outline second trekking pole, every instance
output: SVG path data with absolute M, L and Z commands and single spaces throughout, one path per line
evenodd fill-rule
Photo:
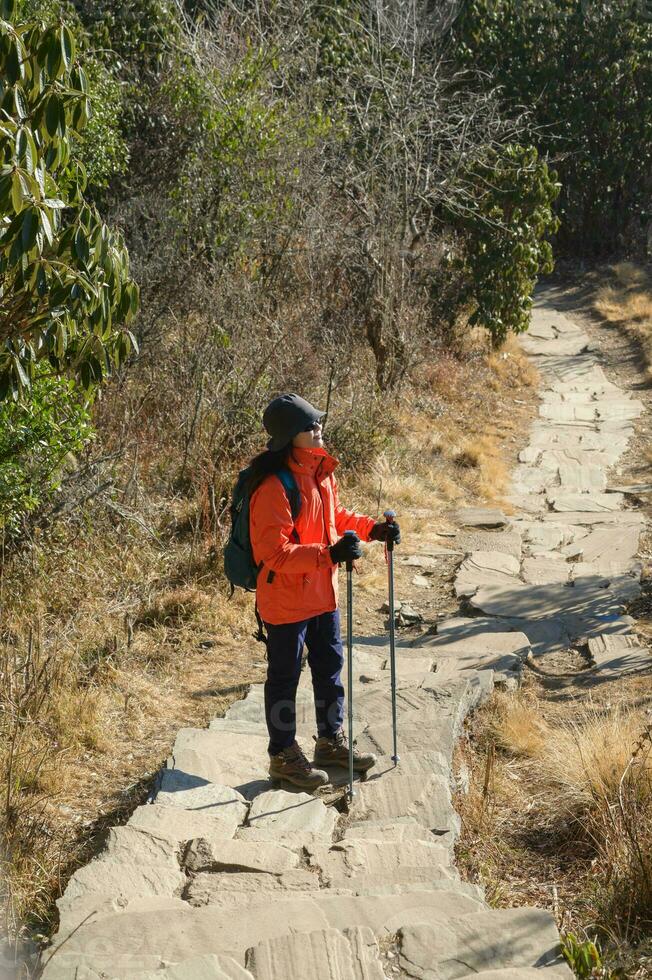
M 386 545 L 388 572 L 389 600 L 390 661 L 391 693 L 393 740 L 393 751 L 392 760 L 396 766 L 400 760 L 398 753 L 397 738 L 396 678 L 395 641 L 395 617 L 393 559 L 394 540 L 388 539 Z M 387 524 L 393 524 L 396 516 L 395 511 L 387 510 L 384 514 Z
M 349 761 L 349 799 L 352 799 L 355 793 L 353 785 L 354 774 L 353 763 L 353 607 L 353 587 L 352 583 L 353 559 L 348 559 L 346 563 L 347 581 L 347 642 L 348 664 L 347 678 L 348 682 L 348 739 Z M 345 535 L 355 535 L 355 531 L 346 531 Z

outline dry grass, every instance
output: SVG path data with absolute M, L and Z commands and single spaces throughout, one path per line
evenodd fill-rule
M 539 758 L 544 750 L 549 730 L 539 713 L 539 706 L 536 698 L 513 695 L 506 695 L 496 703 L 496 714 L 492 724 L 492 730 L 497 746 L 518 758 Z
M 525 689 L 517 694 L 499 696 L 477 718 L 472 751 L 468 758 L 475 776 L 469 796 L 460 800 L 465 832 L 459 847 L 460 862 L 470 876 L 483 882 L 493 903 L 500 907 L 531 902 L 552 908 L 562 927 L 585 937 L 599 936 L 613 965 L 636 961 L 638 970 L 652 931 L 652 728 L 649 717 L 649 694 L 639 682 L 622 683 L 612 700 L 567 700 L 551 703 L 546 692 Z M 643 971 L 617 975 L 643 977 Z
M 621 262 L 607 269 L 607 283 L 597 290 L 594 302 L 595 311 L 607 321 L 623 329 L 638 340 L 645 360 L 648 376 L 652 378 L 652 276 L 648 269 L 630 262 Z

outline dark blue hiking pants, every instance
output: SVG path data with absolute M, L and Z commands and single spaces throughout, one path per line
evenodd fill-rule
M 339 614 L 338 610 L 295 623 L 275 625 L 265 623 L 268 635 L 267 647 L 268 667 L 265 689 L 265 711 L 269 737 L 269 754 L 276 754 L 293 743 L 296 736 L 296 693 L 300 675 L 304 643 L 308 651 L 308 663 L 312 674 L 317 730 L 319 736 L 332 736 L 342 727 L 344 708 L 344 690 L 341 680 L 343 661 Z

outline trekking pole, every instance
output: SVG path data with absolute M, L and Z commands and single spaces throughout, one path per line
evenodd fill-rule
M 352 607 L 353 599 L 353 587 L 352 582 L 353 560 L 346 560 L 347 583 L 347 641 L 348 663 L 348 737 L 349 759 L 349 800 L 353 798 L 355 794 L 353 783 L 354 776 L 353 763 L 353 611 Z M 354 530 L 345 531 L 345 535 L 356 535 Z
M 397 745 L 397 719 L 396 696 L 396 673 L 395 650 L 395 623 L 393 554 L 394 542 L 389 539 L 386 543 L 386 554 L 388 566 L 389 603 L 390 658 L 391 692 L 392 712 L 393 740 L 393 751 L 392 760 L 396 766 L 400 760 Z M 384 514 L 387 524 L 393 524 L 396 516 L 395 511 L 387 510 Z

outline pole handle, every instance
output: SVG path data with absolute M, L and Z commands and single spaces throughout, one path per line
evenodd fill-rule
M 396 512 L 392 510 L 387 510 L 383 513 L 387 524 L 394 524 L 396 516 Z M 386 547 L 388 552 L 393 552 L 394 548 L 394 542 L 390 540 L 386 542 Z
M 345 564 L 347 572 L 352 572 L 354 565 L 353 559 L 347 559 Z M 349 536 L 353 535 L 353 536 L 357 537 L 357 533 L 353 530 L 347 530 L 344 532 L 344 536 Z

